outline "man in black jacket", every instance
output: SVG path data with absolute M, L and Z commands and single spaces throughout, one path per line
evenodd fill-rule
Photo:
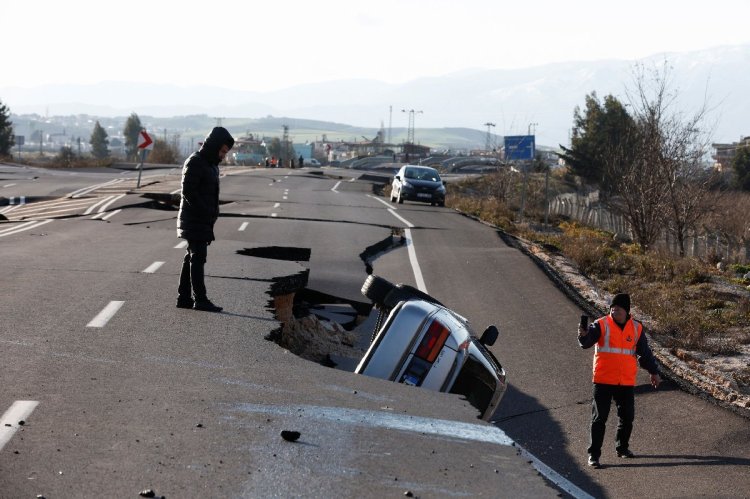
M 188 241 L 187 250 L 183 262 L 178 291 L 177 307 L 214 312 L 220 312 L 222 308 L 212 303 L 207 297 L 204 279 L 204 267 L 207 255 L 207 247 L 214 238 L 213 228 L 219 214 L 219 164 L 234 144 L 234 139 L 224 127 L 215 127 L 206 138 L 199 151 L 195 152 L 185 161 L 182 174 L 181 202 L 177 222 L 177 236 Z

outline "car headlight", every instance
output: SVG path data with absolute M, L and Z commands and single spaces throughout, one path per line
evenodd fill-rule
M 408 182 L 404 182 L 402 185 L 402 188 L 405 189 L 413 189 L 414 187 L 413 185 Z

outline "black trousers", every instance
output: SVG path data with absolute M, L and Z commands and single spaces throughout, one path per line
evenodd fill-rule
M 632 432 L 635 409 L 634 404 L 634 386 L 629 386 L 598 384 L 594 384 L 590 438 L 589 455 L 598 459 L 600 456 L 608 417 L 612 400 L 614 400 L 617 410 L 618 422 L 616 434 L 616 451 L 624 451 L 629 449 L 629 440 Z
M 198 241 L 188 240 L 188 246 L 183 261 L 178 290 L 178 295 L 180 299 L 188 299 L 192 296 L 195 301 L 206 301 L 207 295 L 204 279 L 204 268 L 207 257 L 207 248 L 209 243 L 206 241 Z

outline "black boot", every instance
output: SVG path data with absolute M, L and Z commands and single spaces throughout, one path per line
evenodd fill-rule
M 178 289 L 177 308 L 192 309 L 194 304 L 191 293 L 190 259 L 189 251 L 185 256 L 182 267 Z
M 214 312 L 219 312 L 223 310 L 223 308 L 214 304 L 207 298 L 196 299 L 192 309 L 203 311 Z

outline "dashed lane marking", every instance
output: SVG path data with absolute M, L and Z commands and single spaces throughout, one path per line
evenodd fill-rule
M 166 262 L 160 261 L 156 261 L 141 272 L 146 273 L 154 273 Z
M 0 452 L 10 440 L 19 428 L 32 413 L 39 403 L 38 401 L 15 401 L 8 410 L 4 413 L 0 419 Z
M 238 230 L 241 231 L 245 231 L 245 230 L 249 224 L 248 222 L 243 222 L 239 228 Z
M 119 310 L 124 304 L 124 301 L 111 301 L 97 316 L 88 323 L 86 327 L 99 328 L 104 327 L 109 321 Z
M 187 241 L 183 241 L 174 246 L 174 249 L 183 249 L 187 247 L 188 243 Z

